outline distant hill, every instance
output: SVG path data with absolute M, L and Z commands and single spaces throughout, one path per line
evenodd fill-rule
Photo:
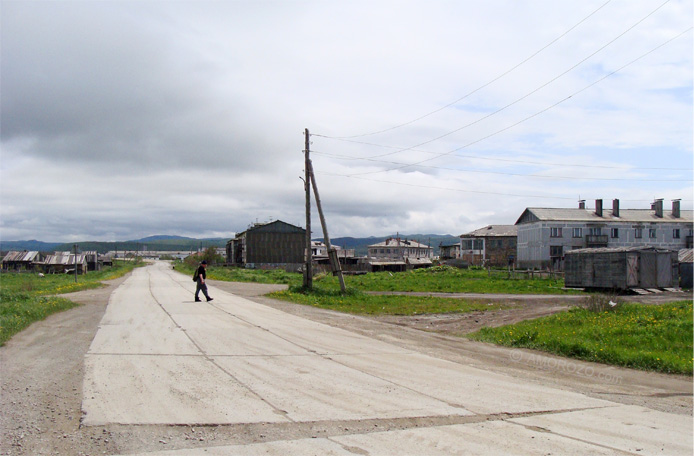
M 198 239 L 178 236 L 158 235 L 135 240 L 113 242 L 91 241 L 84 241 L 67 243 L 32 241 L 0 241 L 0 251 L 5 252 L 12 250 L 20 251 L 24 250 L 45 252 L 64 251 L 72 251 L 77 243 L 79 251 L 96 251 L 100 253 L 117 250 L 129 250 L 140 251 L 144 250 L 165 251 L 196 251 L 200 248 L 215 247 L 225 247 L 228 238 L 216 238 Z
M 12 250 L 17 251 L 39 251 L 44 252 L 53 251 L 61 243 L 45 242 L 34 240 L 21 240 L 19 241 L 0 241 L 0 251 L 4 252 Z
M 134 240 L 114 242 L 86 241 L 71 243 L 42 242 L 37 240 L 25 241 L 0 241 L 0 251 L 5 252 L 11 250 L 25 250 L 46 252 L 61 251 L 72 251 L 76 243 L 80 251 L 96 251 L 100 253 L 117 250 L 122 251 L 126 250 L 135 251 L 149 250 L 154 251 L 196 251 L 201 248 L 214 247 L 224 247 L 229 238 L 214 238 L 200 239 L 169 235 L 156 235 Z M 348 237 L 332 238 L 331 243 L 346 249 L 354 249 L 357 256 L 365 256 L 369 245 L 382 242 L 386 239 L 396 237 L 396 235 L 387 236 L 360 238 Z M 435 256 L 439 254 L 439 248 L 440 244 L 447 245 L 459 242 L 459 237 L 451 235 L 425 234 L 400 234 L 401 239 L 413 240 L 433 247 Z
M 365 256 L 369 245 L 376 244 L 384 241 L 388 238 L 395 238 L 396 234 L 388 236 L 360 238 L 349 237 L 331 238 L 331 243 L 346 249 L 355 249 L 356 256 Z M 412 234 L 404 235 L 402 234 L 398 236 L 404 240 L 413 240 L 430 246 L 434 248 L 434 255 L 439 255 L 439 245 L 449 245 L 460 241 L 460 237 L 447 234 L 446 235 L 432 234 Z M 323 241 L 323 237 L 317 240 Z

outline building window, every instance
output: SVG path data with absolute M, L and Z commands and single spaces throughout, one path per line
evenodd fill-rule
M 618 237 L 619 239 L 619 229 L 617 228 L 611 228 L 611 238 L 617 239 Z
M 676 239 L 680 239 L 680 229 L 673 229 L 673 238 Z
M 572 237 L 575 238 L 582 238 L 583 236 L 582 232 L 582 228 L 573 228 L 572 231 Z
M 562 257 L 563 255 L 563 246 L 550 246 L 550 256 L 553 257 Z
M 656 238 L 656 230 L 655 228 L 651 228 L 650 230 L 649 228 L 649 238 L 654 239 Z
M 551 230 L 551 237 L 562 237 L 562 228 L 560 227 L 552 227 Z
M 594 227 L 588 229 L 589 231 L 589 235 L 594 236 L 600 236 L 602 233 L 601 227 Z
M 643 236 L 643 229 L 641 228 L 635 228 L 635 238 L 637 239 L 641 239 Z

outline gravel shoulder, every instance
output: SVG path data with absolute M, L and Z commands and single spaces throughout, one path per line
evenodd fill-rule
M 368 427 L 371 423 L 298 423 L 292 427 L 251 425 L 201 427 L 171 426 L 80 426 L 84 359 L 106 308 L 110 294 L 125 278 L 107 282 L 103 288 L 74 293 L 65 296 L 82 305 L 36 323 L 0 347 L 0 455 L 87 455 L 159 450 L 190 446 L 192 441 L 202 445 L 217 445 L 233 443 L 247 443 L 349 432 L 360 432 L 360 425 Z M 505 324 L 517 318 L 532 318 L 562 310 L 574 304 L 546 298 L 518 300 L 516 308 L 498 312 L 482 312 L 466 315 L 370 318 L 339 313 L 266 298 L 264 294 L 283 287 L 274 285 L 246 284 L 210 281 L 211 286 L 287 312 L 441 358 L 584 394 L 625 404 L 640 405 L 658 410 L 692 416 L 692 378 L 644 372 L 564 359 L 527 350 L 515 350 L 467 340 L 458 336 L 484 324 Z M 394 421 L 390 426 L 397 427 L 404 424 Z

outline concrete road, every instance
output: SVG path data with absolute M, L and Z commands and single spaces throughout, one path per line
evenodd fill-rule
M 611 455 L 635 454 L 692 455 L 692 418 L 593 398 L 567 390 L 530 383 L 497 373 L 441 359 L 276 310 L 211 287 L 212 303 L 193 301 L 194 282 L 161 263 L 139 269 L 114 292 L 86 358 L 83 394 L 84 426 L 117 425 L 159 425 L 220 426 L 237 424 L 296 426 L 333 422 L 346 427 L 343 435 L 223 446 L 192 445 L 188 448 L 139 454 L 158 455 L 310 455 L 413 455 L 582 454 Z M 349 427 L 358 428 L 360 432 L 347 432 Z

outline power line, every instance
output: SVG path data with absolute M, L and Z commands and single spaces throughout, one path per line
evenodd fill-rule
M 694 27 L 690 27 L 676 36 L 663 43 L 619 68 L 607 74 L 599 79 L 579 90 L 559 101 L 537 112 L 495 132 L 457 148 L 447 152 L 439 154 L 434 157 L 397 167 L 384 170 L 365 173 L 359 173 L 354 175 L 371 174 L 390 171 L 421 164 L 453 153 L 478 143 L 512 128 L 531 119 L 540 115 L 590 88 L 645 57 L 667 44 L 692 30 Z M 377 155 L 369 158 L 376 158 L 394 154 L 406 150 L 412 150 L 409 148 L 386 154 Z
M 458 158 L 464 158 L 478 160 L 484 160 L 496 162 L 504 162 L 543 166 L 578 168 L 614 169 L 621 170 L 628 170 L 632 171 L 637 170 L 680 171 L 690 171 L 694 168 L 686 168 L 678 167 L 674 168 L 666 167 L 630 167 L 626 165 L 617 166 L 599 165 L 575 164 L 524 160 L 487 157 L 482 157 L 474 155 L 449 154 Z M 355 157 L 344 155 L 333 154 L 326 152 L 318 152 L 317 153 L 321 155 L 330 156 L 343 160 L 374 160 L 369 157 Z M 401 147 L 375 144 L 366 142 L 349 140 L 349 142 L 377 147 L 395 149 L 401 149 Z M 436 152 L 419 149 L 412 149 L 413 152 L 419 152 L 434 155 L 438 158 L 441 154 Z M 405 165 L 405 163 L 399 162 L 390 162 L 398 164 Z
M 504 72 L 490 81 L 484 84 L 463 96 L 437 109 L 407 122 L 384 129 L 368 133 L 350 136 L 340 137 L 335 137 L 335 139 L 349 139 L 379 134 L 409 125 L 439 112 L 467 98 L 497 81 L 515 70 L 529 61 L 533 58 L 568 34 L 611 2 L 611 0 L 606 2 L 556 38 L 541 48 L 519 63 Z
M 465 193 L 483 194 L 487 195 L 506 196 L 525 198 L 557 199 L 560 200 L 575 200 L 575 197 L 568 197 L 554 196 L 546 194 L 539 195 L 498 192 L 475 190 L 471 190 L 447 187 L 416 184 L 409 182 L 401 182 L 355 176 L 350 176 L 341 174 L 325 172 L 318 172 L 318 174 L 350 178 L 373 182 L 391 184 L 419 188 L 431 189 Z M 651 202 L 651 200 L 635 200 L 623 199 L 620 201 L 637 202 Z
M 589 59 L 609 46 L 656 12 L 671 0 L 666 1 L 634 24 L 607 43 L 589 55 L 560 74 L 523 96 L 497 110 L 470 123 L 436 137 L 413 146 L 387 153 L 371 156 L 371 158 L 377 158 L 396 154 L 402 152 L 409 151 L 421 146 L 428 144 L 453 134 L 487 119 L 501 112 L 525 99 L 549 85 L 570 72 Z M 318 134 L 314 134 L 314 136 L 323 137 L 329 139 L 344 140 L 345 139 Z M 639 58 L 649 54 L 655 50 L 655 48 Z M 581 92 L 580 91 L 561 101 L 562 102 L 574 95 Z M 618 71 L 629 65 L 625 65 L 618 70 Z M 600 78 L 598 82 L 604 79 L 606 78 Z M 529 116 L 526 120 L 535 116 Z M 608 75 L 613 75 L 616 71 Z M 448 155 L 449 153 L 441 155 Z M 662 45 L 656 48 L 662 47 Z
M 551 175 L 527 174 L 496 171 L 492 171 L 469 169 L 462 169 L 428 165 L 419 165 L 418 163 L 417 167 L 429 169 L 453 171 L 472 173 L 490 174 L 512 176 L 548 179 L 555 179 L 581 181 L 589 180 L 596 181 L 619 181 L 642 182 L 692 182 L 694 179 L 644 179 L 636 178 L 632 179 L 626 178 L 610 178 L 588 177 L 555 176 Z M 312 150 L 313 154 L 328 156 L 339 159 L 354 160 L 354 158 Z M 395 164 L 399 165 L 402 163 L 367 158 L 357 160 L 373 161 L 378 163 Z M 351 177 L 370 173 L 361 173 L 348 175 L 336 174 L 346 177 Z M 415 166 L 413 165 L 404 165 L 407 166 Z

